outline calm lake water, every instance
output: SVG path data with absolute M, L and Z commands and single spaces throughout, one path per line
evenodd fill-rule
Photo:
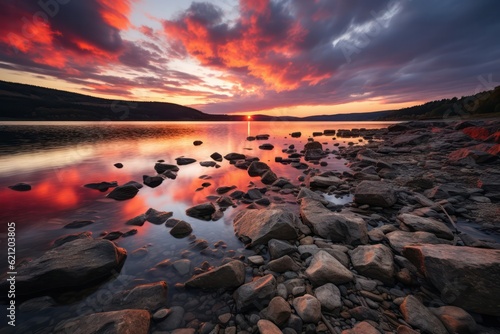
M 221 220 L 206 222 L 186 216 L 185 208 L 208 201 L 207 196 L 216 195 L 215 189 L 220 186 L 236 186 L 238 190 L 247 191 L 251 181 L 258 187 L 264 186 L 258 178 L 249 177 L 247 171 L 236 168 L 225 160 L 220 163 L 221 168 L 203 167 L 198 162 L 211 160 L 210 155 L 215 152 L 225 155 L 234 152 L 254 156 L 267 163 L 278 176 L 287 178 L 299 185 L 298 177 L 303 171 L 275 162 L 275 157 L 288 157 L 282 150 L 292 144 L 300 151 L 314 132 L 328 129 L 381 128 L 393 123 L 253 122 L 204 123 L 182 122 L 128 122 L 124 123 L 86 122 L 0 122 L 0 211 L 1 233 L 5 233 L 7 222 L 16 222 L 16 260 L 37 257 L 50 248 L 53 241 L 62 235 L 90 230 L 96 238 L 104 231 L 125 231 L 137 227 L 138 234 L 127 238 L 120 238 L 114 241 L 130 253 L 135 249 L 146 246 L 149 252 L 146 258 L 136 259 L 129 256 L 120 274 L 108 282 L 80 294 L 57 296 L 58 305 L 43 312 L 18 312 L 18 323 L 29 320 L 30 328 L 41 328 L 89 310 L 100 311 L 102 292 L 114 293 L 139 282 L 165 280 L 172 286 L 189 278 L 171 274 L 157 277 L 149 270 L 164 259 L 179 260 L 183 251 L 189 248 L 191 240 L 173 238 L 165 226 L 146 223 L 142 227 L 128 226 L 124 222 L 150 209 L 173 212 L 173 218 L 182 219 L 190 223 L 197 237 L 207 240 L 213 249 L 214 243 L 222 239 L 228 246 L 225 252 L 234 251 L 236 255 L 250 255 L 234 235 L 232 219 L 237 211 L 244 208 L 244 204 L 228 209 Z M 196 163 L 180 167 L 177 179 L 167 179 L 157 188 L 143 187 L 133 199 L 121 201 L 105 198 L 106 193 L 82 187 L 87 183 L 116 180 L 120 184 L 134 180 L 142 183 L 142 175 L 156 175 L 154 168 L 155 162 L 160 159 L 172 164 L 181 156 L 197 159 Z M 334 144 L 347 145 L 348 141 L 358 142 L 359 138 L 335 139 L 331 135 L 314 138 L 323 143 L 323 148 L 337 149 Z M 329 156 L 326 167 L 314 166 L 323 170 L 347 171 L 344 160 Z M 78 229 L 66 229 L 62 227 L 75 220 L 95 220 L 94 224 Z M 32 185 L 32 191 L 16 192 L 6 187 L 23 181 Z M 196 267 L 206 260 L 216 266 L 220 260 L 197 255 L 190 258 Z M 247 137 L 259 134 L 270 134 L 269 140 L 247 141 Z M 269 151 L 258 149 L 262 143 L 271 143 L 276 147 Z M 6 254 L 5 234 L 1 234 L 1 254 Z M 295 131 L 302 131 L 301 138 L 291 138 L 289 134 Z M 273 202 L 278 193 L 269 191 L 265 194 Z M 0 260 L 0 269 L 5 273 L 7 259 Z M 337 199 L 332 196 L 330 200 L 344 204 L 349 198 Z M 294 197 L 281 196 L 293 207 Z M 198 190 L 203 182 L 210 182 L 211 186 Z M 196 139 L 204 143 L 199 146 L 192 145 Z M 125 167 L 117 169 L 114 163 L 122 163 Z M 203 175 L 208 175 L 210 180 L 199 179 Z

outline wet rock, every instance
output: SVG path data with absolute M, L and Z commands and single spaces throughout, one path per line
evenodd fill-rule
M 315 200 L 320 202 L 325 205 L 329 203 L 322 195 L 312 191 L 309 189 L 305 187 L 301 187 L 298 195 L 297 196 L 297 200 L 299 200 L 303 198 L 307 198 Z
M 119 238 L 123 235 L 123 232 L 119 231 L 112 231 L 114 232 L 107 233 L 103 238 L 103 239 L 113 241 L 111 240 L 115 240 Z
M 236 189 L 236 186 L 232 185 L 234 186 L 223 186 L 219 187 L 216 189 L 216 193 L 220 195 L 224 194 L 234 189 Z
M 310 179 L 310 183 L 311 187 L 320 188 L 327 188 L 331 186 L 337 186 L 343 183 L 344 181 L 334 176 L 315 176 Z
M 123 291 L 113 296 L 109 304 L 103 308 L 107 311 L 125 309 L 142 309 L 150 311 L 154 311 L 161 307 L 166 306 L 168 297 L 168 284 L 164 281 L 160 281 L 154 283 L 138 285 L 130 290 Z
M 401 312 L 406 322 L 414 327 L 418 328 L 424 332 L 436 334 L 448 334 L 448 332 L 440 320 L 415 297 L 411 295 L 406 297 L 400 307 Z
M 131 184 L 119 186 L 113 189 L 106 197 L 111 198 L 117 200 L 127 200 L 132 198 L 136 196 L 139 190 L 139 188 L 135 185 Z
M 197 161 L 195 160 L 197 159 L 190 158 L 180 157 L 175 159 L 178 166 L 179 164 L 179 166 L 191 164 Z
M 379 331 L 368 322 L 367 321 L 363 321 L 358 323 L 351 329 L 342 331 L 342 334 L 381 334 L 381 332 Z
M 449 333 L 465 334 L 469 334 L 476 333 L 477 326 L 475 321 L 473 317 L 467 312 L 461 308 L 453 306 L 443 306 L 438 308 L 430 308 L 430 311 L 439 318 L 440 321 L 444 324 L 447 329 Z
M 326 239 L 330 239 L 335 242 L 345 242 L 351 244 L 364 244 L 368 243 L 368 237 L 366 224 L 364 220 L 348 212 L 336 213 L 331 211 L 318 201 L 304 197 L 301 202 L 300 213 L 304 223 L 312 228 L 315 234 Z
M 192 266 L 192 264 L 190 260 L 188 259 L 179 259 L 181 260 L 174 261 L 172 264 L 173 267 L 179 275 L 183 276 L 187 275 L 191 272 Z
M 243 154 L 235 153 L 230 153 L 224 156 L 225 159 L 230 161 L 239 160 L 243 160 L 247 157 Z
M 204 143 L 200 140 L 195 140 L 193 143 L 194 146 L 199 146 L 203 144 Z
M 390 207 L 396 203 L 397 199 L 395 192 L 392 186 L 386 182 L 374 181 L 362 181 L 356 188 L 355 192 L 354 201 L 359 204 L 367 204 L 373 206 Z
M 217 163 L 213 161 L 204 161 L 200 162 L 200 164 L 202 167 L 213 167 L 217 166 Z
M 268 265 L 268 269 L 275 272 L 279 273 L 283 273 L 287 271 L 297 271 L 301 268 L 300 267 L 290 256 L 286 255 L 284 256 L 276 259 L 269 262 Z
M 361 275 L 380 280 L 386 284 L 391 285 L 394 283 L 394 278 L 395 268 L 392 251 L 387 247 L 381 244 L 373 245 L 358 246 L 357 248 L 350 252 L 350 256 L 353 266 Z
M 498 278 L 500 274 L 500 250 L 484 249 L 463 246 L 439 245 L 414 245 L 405 247 L 403 253 L 441 293 L 441 297 L 446 303 L 461 307 L 469 311 L 496 316 L 500 316 L 500 305 L 497 297 L 500 293 L 500 282 Z
M 170 234 L 176 238 L 182 238 L 188 236 L 193 230 L 190 224 L 186 222 L 181 220 L 170 230 Z
M 143 183 L 148 186 L 152 188 L 159 187 L 157 186 L 161 185 L 164 179 L 162 177 L 158 176 L 153 176 L 143 175 Z
M 353 274 L 336 259 L 326 251 L 321 250 L 315 254 L 309 266 L 305 272 L 306 275 L 314 286 L 320 286 L 328 283 L 341 284 L 349 282 L 353 280 Z
M 332 311 L 338 309 L 342 307 L 341 293 L 339 289 L 335 285 L 331 283 L 327 283 L 315 289 L 314 294 L 316 298 L 320 301 L 322 308 L 327 311 Z
M 179 306 L 174 306 L 170 308 L 170 313 L 165 320 L 162 321 L 158 323 L 158 327 L 160 330 L 171 331 L 183 327 L 185 322 L 184 319 L 185 311 L 183 307 Z
M 112 181 L 114 182 L 107 182 L 93 183 L 85 184 L 84 187 L 91 189 L 98 190 L 102 192 L 104 192 L 111 188 L 117 187 L 118 185 L 116 181 Z
M 117 247 L 110 241 L 99 239 L 96 240 L 92 239 L 84 238 L 65 243 L 58 247 L 48 251 L 41 256 L 21 266 L 17 266 L 16 287 L 16 294 L 23 295 L 23 294 L 30 295 L 45 291 L 58 290 L 66 288 L 79 288 L 90 283 L 102 281 L 120 270 L 125 260 L 127 254 L 125 249 Z M 6 290 L 8 283 L 4 278 L 0 284 L 0 290 Z
M 426 232 L 413 232 L 399 231 L 395 231 L 387 234 L 386 235 L 390 245 L 393 249 L 400 253 L 402 252 L 404 247 L 410 245 L 419 243 L 426 244 L 432 244 L 451 243 L 447 240 L 437 238 L 434 234 Z
M 270 208 L 255 210 L 244 210 L 237 214 L 233 222 L 236 235 L 240 238 L 248 238 L 254 246 L 261 244 L 266 244 L 269 240 L 274 239 L 292 240 L 297 238 L 300 220 L 296 215 L 289 211 L 276 207 L 268 207 Z
M 301 132 L 293 132 L 290 134 L 292 138 L 297 138 L 301 137 Z
M 121 163 L 115 163 L 114 166 L 115 167 L 119 169 L 123 168 L 125 166 Z
M 257 326 L 259 330 L 260 333 L 265 334 L 279 334 L 283 333 L 277 326 L 270 321 L 263 319 L 262 319 L 258 321 Z
M 271 258 L 272 259 L 277 259 L 290 254 L 297 252 L 297 247 L 294 246 L 285 241 L 274 239 L 273 239 L 268 242 L 268 247 Z
M 265 307 L 275 295 L 276 285 L 276 280 L 271 274 L 258 278 L 251 282 L 242 285 L 234 292 L 233 297 L 239 312 L 244 312 L 253 308 L 261 309 Z
M 291 314 L 291 308 L 289 304 L 286 300 L 281 297 L 277 296 L 272 299 L 269 304 L 266 310 L 265 315 L 268 320 L 272 321 L 275 325 L 281 326 L 286 323 L 289 318 Z
M 116 333 L 139 334 L 145 334 L 149 333 L 150 319 L 150 315 L 148 311 L 142 310 L 120 310 L 120 311 L 97 313 L 70 319 L 60 322 L 55 328 L 53 334 L 64 334 L 68 333 L 77 334 L 100 333 Z
M 147 218 L 146 214 L 142 214 L 140 215 L 135 217 L 131 219 L 126 222 L 126 225 L 143 226 Z
M 225 208 L 232 207 L 236 205 L 229 196 L 221 196 L 216 200 L 216 204 L 221 208 Z
M 306 295 L 294 299 L 293 306 L 299 317 L 306 323 L 318 323 L 321 319 L 321 305 L 319 301 L 313 295 L 306 294 Z
M 91 220 L 76 220 L 72 222 L 65 225 L 64 228 L 79 228 L 87 226 L 95 223 L 95 221 Z
M 422 231 L 431 233 L 435 234 L 439 238 L 450 240 L 454 240 L 454 236 L 451 230 L 443 223 L 438 221 L 431 218 L 427 218 L 405 213 L 398 216 L 398 219 L 404 223 L 408 227 L 413 231 Z
M 127 237 L 137 234 L 138 230 L 137 232 L 137 229 L 132 229 L 130 230 L 129 230 L 122 234 L 122 237 Z
M 86 231 L 87 232 L 83 232 L 74 234 L 65 235 L 60 237 L 54 241 L 52 247 L 55 248 L 60 246 L 66 243 L 79 239 L 92 239 L 92 232 Z
M 146 214 L 146 220 L 153 224 L 158 225 L 164 224 L 173 214 L 173 212 L 171 212 L 159 211 L 152 208 L 150 208 L 146 211 L 145 216 Z
M 265 264 L 265 261 L 263 257 L 259 255 L 254 255 L 256 256 L 250 256 L 247 258 L 250 264 L 257 266 L 260 266 Z
M 222 162 L 223 158 L 222 155 L 217 152 L 215 152 L 209 156 L 211 157 L 211 158 L 216 161 L 221 162 Z
M 268 185 L 273 184 L 276 180 L 277 182 L 278 178 L 276 174 L 273 171 L 269 170 L 262 176 L 261 181 L 264 184 Z
M 216 212 L 216 209 L 212 202 L 206 202 L 208 203 L 203 203 L 192 207 L 187 209 L 186 210 L 186 215 L 195 218 L 207 221 L 209 221 L 212 219 L 212 215 Z
M 272 150 L 274 149 L 274 145 L 273 145 L 269 143 L 266 143 L 261 145 L 260 144 L 259 149 L 264 150 Z
M 185 286 L 190 288 L 213 289 L 220 289 L 218 288 L 226 289 L 238 287 L 243 284 L 245 280 L 245 269 L 244 264 L 240 261 L 234 260 L 224 265 L 204 273 L 194 276 L 184 284 Z
M 168 171 L 174 172 L 178 172 L 179 171 L 179 167 L 175 165 L 162 163 L 156 163 L 154 167 L 155 171 L 159 174 L 162 174 Z

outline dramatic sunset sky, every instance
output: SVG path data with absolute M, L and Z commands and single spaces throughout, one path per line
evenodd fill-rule
M 394 109 L 441 98 L 474 94 L 500 85 L 500 0 L 213 0 L 197 2 L 178 0 L 0 0 L 0 76 L 2 80 L 32 84 L 114 99 L 172 102 L 192 106 L 209 113 L 265 113 L 279 115 L 327 114 Z

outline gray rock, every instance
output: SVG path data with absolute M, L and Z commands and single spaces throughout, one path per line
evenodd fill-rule
M 300 210 L 300 214 L 305 224 L 311 226 L 315 234 L 326 239 L 330 239 L 335 242 L 345 242 L 351 244 L 364 244 L 368 243 L 368 237 L 366 223 L 360 218 L 351 213 L 346 212 L 340 213 L 336 213 L 329 210 L 322 204 L 318 201 L 304 197 L 301 202 Z
M 212 202 L 206 202 L 208 203 L 203 203 L 192 207 L 187 209 L 186 210 L 186 215 L 195 218 L 202 220 L 209 221 L 212 219 L 213 215 L 216 211 L 216 209 Z
M 377 181 L 363 181 L 356 187 L 355 192 L 354 201 L 359 204 L 367 204 L 373 206 L 390 207 L 396 203 L 397 199 L 395 192 L 391 184 L 385 182 Z
M 410 146 L 418 145 L 427 142 L 431 136 L 430 134 L 426 133 L 422 134 L 403 134 L 392 139 L 392 141 L 391 146 L 395 147 Z
M 306 295 L 294 299 L 293 306 L 299 317 L 306 323 L 318 323 L 321 319 L 321 304 L 313 295 L 306 294 Z
M 467 312 L 461 308 L 453 306 L 444 306 L 437 308 L 430 308 L 430 310 L 433 314 L 437 316 L 447 329 L 449 333 L 465 334 L 469 334 L 476 333 L 477 326 L 475 321 L 473 317 Z
M 394 277 L 395 269 L 392 251 L 387 247 L 381 244 L 373 245 L 358 246 L 357 248 L 350 252 L 351 261 L 356 271 L 365 276 L 379 280 L 389 285 L 394 284 Z
M 276 281 L 273 275 L 269 274 L 253 281 L 242 285 L 233 293 L 233 297 L 236 303 L 236 306 L 240 313 L 253 308 L 261 309 L 265 307 L 275 295 L 276 287 Z
M 174 306 L 170 308 L 170 312 L 166 319 L 158 323 L 158 328 L 162 330 L 169 331 L 171 331 L 183 327 L 185 322 L 184 319 L 185 312 L 184 308 L 183 308 L 179 306 Z
M 314 255 L 310 265 L 305 272 L 306 275 L 314 286 L 320 286 L 328 283 L 341 284 L 349 282 L 353 280 L 353 274 L 336 259 L 326 251 L 322 250 Z
M 281 297 L 277 296 L 272 299 L 269 304 L 266 310 L 265 314 L 267 319 L 271 321 L 276 325 L 281 326 L 286 323 L 289 318 L 291 314 L 291 308 L 289 304 L 286 300 Z
M 424 332 L 436 334 L 448 334 L 448 332 L 444 326 L 438 318 L 428 309 L 414 296 L 411 295 L 406 297 L 400 307 L 401 312 L 406 322 Z
M 403 253 L 424 275 L 441 293 L 441 297 L 446 303 L 461 307 L 469 311 L 496 316 L 500 316 L 500 280 L 500 250 L 486 249 L 446 245 L 415 245 L 405 247 Z
M 298 251 L 296 247 L 292 245 L 285 241 L 275 239 L 271 239 L 268 243 L 268 247 L 271 258 L 272 259 L 277 259 L 282 257 L 286 255 L 289 255 Z
M 194 276 L 185 283 L 185 286 L 189 288 L 218 289 L 222 288 L 225 289 L 238 287 L 244 283 L 245 279 L 245 266 L 241 261 L 235 260 L 226 264 L 204 273 Z
M 322 188 L 327 188 L 331 186 L 338 186 L 344 182 L 344 181 L 337 177 L 333 176 L 315 176 L 310 179 L 310 183 L 311 187 Z
M 192 264 L 190 260 L 188 259 L 179 259 L 181 260 L 174 261 L 172 264 L 173 267 L 177 272 L 179 274 L 182 276 L 184 276 L 190 273 L 192 268 Z
M 321 195 L 305 187 L 301 187 L 298 195 L 297 196 L 297 200 L 299 200 L 303 198 L 307 198 L 315 200 L 320 202 L 325 205 L 329 203 L 331 203 L 327 200 Z
M 268 269 L 275 272 L 279 273 L 283 273 L 287 271 L 297 271 L 301 268 L 300 267 L 290 256 L 286 255 L 284 256 L 276 259 L 269 262 L 268 265 Z
M 401 253 L 404 247 L 409 245 L 416 244 L 443 244 L 450 243 L 450 240 L 441 239 L 437 238 L 434 234 L 420 231 L 418 232 L 394 231 L 385 235 L 389 241 L 390 246 L 395 250 Z
M 450 240 L 454 240 L 454 236 L 451 230 L 443 223 L 431 218 L 427 218 L 405 213 L 398 216 L 399 221 L 400 220 L 413 231 L 422 231 L 431 233 L 435 234 L 439 238 Z
M 100 333 L 116 333 L 139 334 L 145 334 L 149 333 L 150 319 L 150 315 L 148 311 L 144 310 L 120 310 L 120 311 L 97 313 L 70 319 L 59 323 L 55 328 L 53 334 L 64 334 L 68 333 L 77 334 Z
M 79 288 L 85 285 L 101 281 L 116 273 L 120 270 L 126 258 L 127 254 L 125 249 L 117 247 L 113 242 L 101 239 L 96 240 L 84 238 L 68 242 L 56 248 L 49 250 L 40 257 L 33 260 L 23 265 L 17 267 L 16 286 L 16 294 L 23 295 L 30 295 L 45 291 L 58 290 L 66 288 Z M 9 283 L 4 278 L 0 284 L 0 290 L 6 290 Z
M 110 303 L 103 308 L 107 311 L 126 309 L 142 309 L 150 311 L 150 312 L 166 306 L 168 298 L 168 285 L 164 280 L 159 282 L 139 285 L 130 290 L 119 293 L 113 296 Z
M 274 239 L 292 240 L 298 237 L 299 224 L 301 224 L 300 219 L 293 213 L 277 207 L 272 207 L 257 210 L 253 209 L 249 210 L 244 210 L 237 214 L 234 220 L 234 229 L 237 236 L 241 238 L 250 238 L 252 245 L 266 244 L 269 240 Z
M 314 294 L 316 298 L 320 301 L 322 308 L 327 311 L 332 311 L 338 309 L 342 307 L 342 303 L 340 290 L 335 285 L 331 283 L 327 283 L 315 289 Z

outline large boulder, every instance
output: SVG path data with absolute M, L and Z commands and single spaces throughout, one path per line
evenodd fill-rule
M 379 280 L 390 285 L 394 283 L 394 275 L 395 269 L 392 251 L 387 247 L 381 244 L 373 245 L 358 246 L 357 248 L 350 252 L 351 261 L 355 269 L 362 275 Z
M 356 187 L 355 192 L 354 201 L 359 204 L 367 204 L 373 206 L 390 207 L 396 203 L 397 199 L 395 192 L 391 184 L 385 182 L 379 181 L 370 181 L 364 180 Z
M 20 295 L 30 295 L 45 291 L 61 290 L 67 288 L 79 288 L 86 285 L 104 280 L 120 270 L 126 258 L 127 254 L 126 250 L 118 247 L 112 242 L 107 240 L 82 238 L 69 242 L 63 244 L 58 247 L 48 251 L 40 257 L 33 260 L 21 266 L 17 267 L 16 286 L 16 292 Z M 1 290 L 6 290 L 9 283 L 3 278 L 0 287 Z
M 238 287 L 244 283 L 245 279 L 245 265 L 240 261 L 235 260 L 207 272 L 194 276 L 185 283 L 185 286 L 190 288 L 217 289 L 221 288 L 226 289 Z
M 353 274 L 334 257 L 324 250 L 321 250 L 315 254 L 309 266 L 305 272 L 306 275 L 314 286 L 320 286 L 327 283 L 342 284 L 352 281 L 354 277 Z
M 441 297 L 446 303 L 461 307 L 469 311 L 496 316 L 500 316 L 500 279 L 500 250 L 472 248 L 472 247 L 445 245 L 415 245 L 405 247 L 403 253 L 441 293 Z
M 357 217 L 351 213 L 336 213 L 329 210 L 320 202 L 316 200 L 308 198 L 303 198 L 301 202 L 300 213 L 304 223 L 312 228 L 316 235 L 326 239 L 330 239 L 335 242 L 344 242 L 350 244 L 365 244 L 369 242 L 366 224 L 362 218 Z
M 245 284 L 241 286 L 233 293 L 233 297 L 236 303 L 236 306 L 239 312 L 244 312 L 252 308 L 263 309 L 271 300 L 275 296 L 276 286 L 276 280 L 273 275 L 269 274 L 268 275 L 258 278 L 251 282 Z
M 58 334 L 64 334 L 68 333 L 77 334 L 100 333 L 115 333 L 138 334 L 145 334 L 149 333 L 150 319 L 150 315 L 148 311 L 144 310 L 136 310 L 128 309 L 117 311 L 91 314 L 63 321 L 56 326 L 53 333 Z
M 422 231 L 432 233 L 438 237 L 449 240 L 453 240 L 454 236 L 451 230 L 443 223 L 431 218 L 422 217 L 406 213 L 404 213 L 398 216 L 398 218 L 405 225 L 414 231 Z
M 419 328 L 423 333 L 444 334 L 448 334 L 448 332 L 441 321 L 426 307 L 415 297 L 410 295 L 405 298 L 403 302 L 400 306 L 400 309 L 405 321 L 414 327 Z
M 270 208 L 256 210 L 252 209 L 242 211 L 234 218 L 234 228 L 235 232 L 238 237 L 251 240 L 252 245 L 266 244 L 269 240 L 273 239 L 292 240 L 298 237 L 299 226 L 301 223 L 300 219 L 293 213 L 278 207 L 268 207 Z

